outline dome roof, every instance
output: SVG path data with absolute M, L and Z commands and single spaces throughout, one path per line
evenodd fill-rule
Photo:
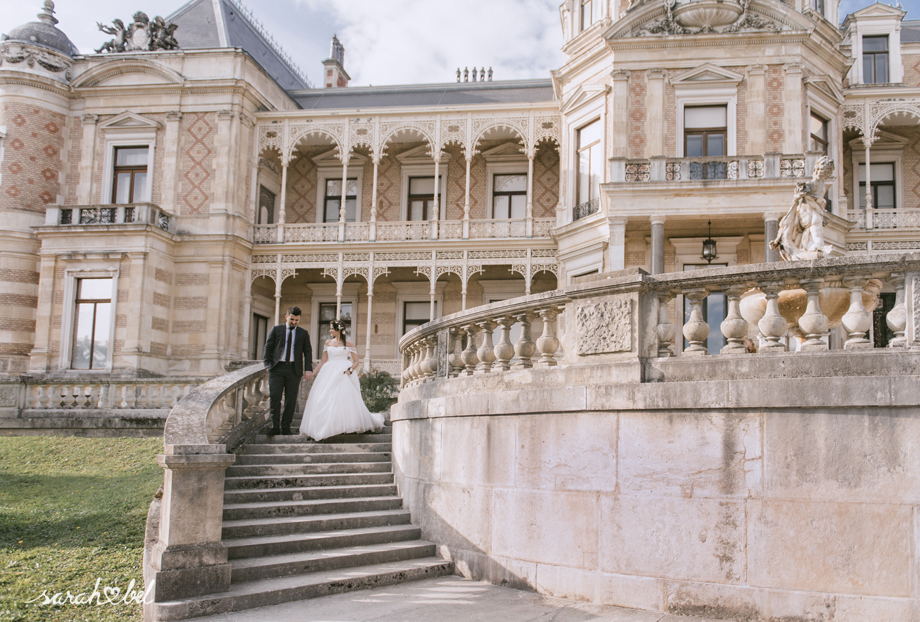
M 80 54 L 78 50 L 65 33 L 58 29 L 55 25 L 59 22 L 53 15 L 55 6 L 51 0 L 45 0 L 42 13 L 38 14 L 39 21 L 27 23 L 12 29 L 3 37 L 3 41 L 21 42 L 40 45 L 63 53 L 71 57 Z

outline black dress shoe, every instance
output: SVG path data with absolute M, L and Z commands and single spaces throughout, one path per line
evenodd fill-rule
M 277 428 L 272 428 L 271 430 L 267 432 L 267 435 L 271 436 L 272 435 L 278 435 L 282 434 L 281 430 Z

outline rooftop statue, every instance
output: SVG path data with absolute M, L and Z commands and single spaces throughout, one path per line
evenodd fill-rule
M 834 172 L 834 163 L 825 156 L 815 163 L 812 180 L 797 182 L 792 204 L 785 216 L 780 220 L 778 234 L 775 240 L 770 242 L 771 249 L 778 250 L 782 259 L 787 261 L 803 259 L 811 259 L 825 257 L 831 249 L 825 244 L 823 228 L 827 221 L 826 202 L 826 181 Z
M 166 22 L 161 16 L 157 16 L 152 20 L 143 12 L 138 11 L 133 15 L 131 24 L 126 27 L 121 19 L 114 19 L 111 26 L 96 22 L 99 30 L 115 37 L 94 51 L 97 53 L 108 52 L 154 51 L 178 49 L 179 45 L 174 35 L 178 25 Z

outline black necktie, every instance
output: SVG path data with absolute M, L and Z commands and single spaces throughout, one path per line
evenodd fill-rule
M 293 328 L 290 328 L 287 343 L 284 360 L 286 362 L 291 362 L 291 356 L 290 356 L 293 339 Z

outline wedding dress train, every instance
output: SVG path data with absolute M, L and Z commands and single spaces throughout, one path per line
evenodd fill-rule
M 379 413 L 371 413 L 363 402 L 357 373 L 348 374 L 344 372 L 354 364 L 350 355 L 356 350 L 352 347 L 326 345 L 327 362 L 322 366 L 314 381 L 308 396 L 300 429 L 300 434 L 319 440 L 340 434 L 376 430 L 384 426 L 384 416 Z

